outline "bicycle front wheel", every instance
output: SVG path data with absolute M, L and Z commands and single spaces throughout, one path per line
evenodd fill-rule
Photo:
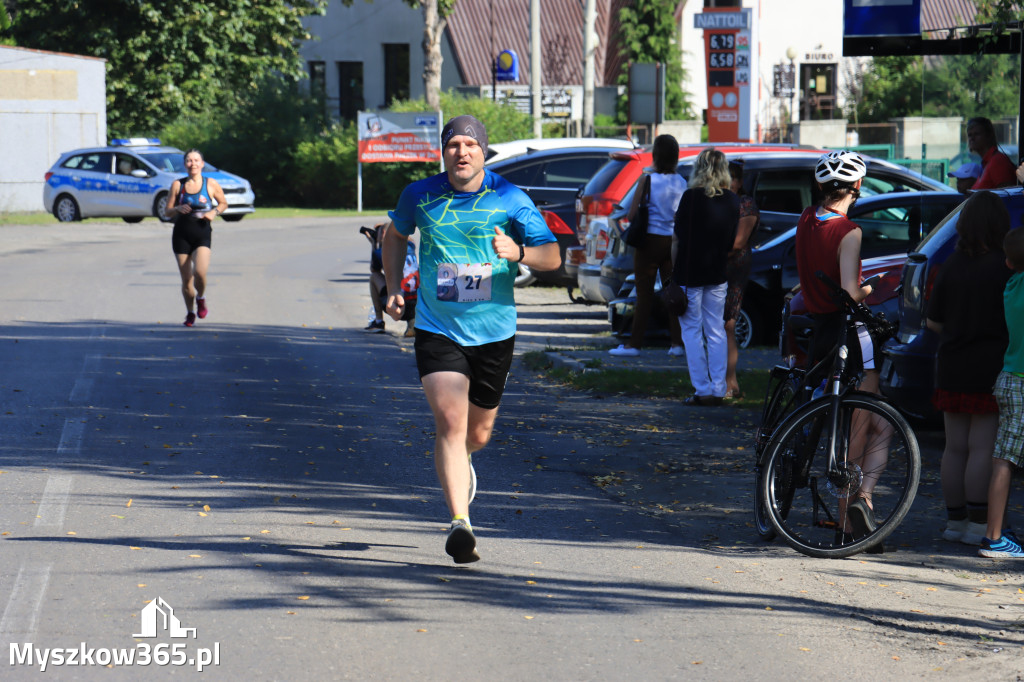
M 760 481 L 761 491 L 772 526 L 791 547 L 809 556 L 821 558 L 843 558 L 866 550 L 880 543 L 891 534 L 907 514 L 916 494 L 920 473 L 920 452 L 916 438 L 910 426 L 894 407 L 872 394 L 852 392 L 841 397 L 835 437 L 835 466 L 830 466 L 829 450 L 832 397 L 820 398 L 798 410 L 774 433 L 765 455 L 765 464 Z M 874 528 L 862 534 L 847 516 L 847 507 L 866 494 L 873 504 Z
M 770 521 L 761 482 L 761 474 L 765 460 L 764 453 L 773 433 L 786 417 L 793 412 L 798 403 L 798 397 L 801 386 L 802 373 L 790 371 L 783 375 L 770 393 L 763 409 L 761 423 L 756 434 L 755 453 L 756 458 L 755 469 L 754 520 L 756 532 L 763 541 L 771 541 L 777 535 Z

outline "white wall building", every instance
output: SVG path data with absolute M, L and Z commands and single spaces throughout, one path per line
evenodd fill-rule
M 372 2 L 356 2 L 347 8 L 337 1 L 330 3 L 326 15 L 307 17 L 303 23 L 314 38 L 301 46 L 300 55 L 307 63 L 311 80 L 326 93 L 329 108 L 334 115 L 353 120 L 359 110 L 385 109 L 393 97 L 420 98 L 424 97 L 422 44 L 424 24 L 423 10 L 410 7 L 401 0 L 376 0 Z M 462 84 L 448 41 L 445 37 L 442 41 L 442 90 Z
M 45 173 L 62 152 L 76 148 L 106 144 L 105 59 L 12 47 L 0 46 L 0 148 L 3 162 L 0 166 L 0 212 L 42 210 L 42 191 Z

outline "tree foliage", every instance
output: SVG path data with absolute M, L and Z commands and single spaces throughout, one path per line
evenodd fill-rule
M 874 58 L 869 68 L 864 68 L 854 80 L 847 94 L 847 118 L 858 123 L 886 122 L 891 118 L 911 116 L 941 117 L 946 116 L 986 116 L 992 119 L 1016 115 L 1019 104 L 1019 57 L 1011 55 L 963 55 L 928 58 L 893 56 Z
M 666 65 L 666 119 L 677 120 L 695 119 L 695 115 L 690 101 L 683 89 L 683 83 L 686 77 L 682 64 L 682 54 L 676 39 L 675 9 L 677 4 L 675 0 L 637 0 L 622 9 L 619 16 L 620 30 L 619 40 L 626 62 L 643 63 L 660 62 Z M 628 96 L 620 99 L 620 117 L 624 120 L 628 105 Z M 628 70 L 619 75 L 618 83 L 624 85 L 628 83 Z
M 211 0 L 204 2 L 173 2 L 166 0 L 106 0 L 101 7 L 81 0 L 6 0 L 12 14 L 12 24 L 0 33 L 0 39 L 11 38 L 18 46 L 100 57 L 107 60 L 107 124 L 111 136 L 150 134 L 182 114 L 192 111 L 209 112 L 232 107 L 252 96 L 269 73 L 297 79 L 305 73 L 297 48 L 310 37 L 301 22 L 305 16 L 323 13 L 327 0 Z

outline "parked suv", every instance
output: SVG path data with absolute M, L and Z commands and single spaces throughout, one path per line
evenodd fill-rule
M 620 148 L 620 142 L 613 145 L 598 145 L 564 146 L 548 149 L 531 149 L 522 153 L 487 162 L 487 167 L 524 191 L 545 214 L 546 219 L 559 243 L 563 264 L 558 270 L 534 273 L 526 266 L 520 264 L 515 286 L 526 286 L 537 280 L 568 287 L 576 286 L 575 278 L 568 278 L 564 268 L 566 248 L 579 244 L 575 231 L 569 227 L 575 223 L 575 198 L 577 193 L 606 162 L 610 153 Z
M 184 165 L 184 152 L 176 148 L 161 146 L 158 139 L 149 138 L 113 139 L 110 146 L 80 149 L 63 153 L 46 174 L 43 190 L 44 208 L 63 223 L 94 217 L 119 217 L 130 223 L 140 222 L 144 217 L 154 216 L 165 222 L 169 220 L 163 212 L 172 182 L 188 175 Z M 202 174 L 217 180 L 223 190 L 229 206 L 222 216 L 227 221 L 240 221 L 245 214 L 254 212 L 255 196 L 249 182 L 240 177 L 217 168 L 207 161 Z
M 956 224 L 962 209 L 962 204 L 926 236 L 913 252 L 909 254 L 904 264 L 899 301 L 899 329 L 897 338 L 887 344 L 881 372 L 881 389 L 886 396 L 890 397 L 900 410 L 914 417 L 929 419 L 938 416 L 930 401 L 933 392 L 938 336 L 925 326 L 928 302 L 937 274 L 954 249 L 957 241 Z M 1019 230 L 1024 218 L 1024 196 L 1019 188 L 990 190 L 1001 198 L 1010 215 L 1010 226 Z

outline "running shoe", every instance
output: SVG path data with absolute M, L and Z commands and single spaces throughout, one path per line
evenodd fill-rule
M 685 350 L 683 346 L 671 346 L 668 350 L 667 355 L 675 357 L 681 357 L 685 356 Z
M 445 552 L 451 556 L 456 564 L 472 563 L 479 560 L 480 556 L 476 549 L 476 540 L 469 523 L 464 519 L 454 519 L 451 523 L 445 547 Z
M 373 320 L 362 330 L 373 333 L 385 333 L 385 324 L 383 320 Z
M 188 327 L 192 327 L 195 323 L 196 317 L 195 313 L 189 312 L 187 315 L 185 320 L 183 324 Z
M 636 357 L 640 355 L 640 351 L 637 349 L 630 346 L 620 345 L 616 348 L 611 349 L 607 352 L 612 356 L 623 357 Z
M 471 454 L 470 457 L 470 479 L 469 498 L 469 503 L 472 503 L 474 501 L 477 489 L 477 478 L 476 473 L 471 460 Z
M 196 298 L 197 310 L 197 314 L 198 318 L 202 319 L 206 317 L 208 313 L 208 309 L 206 305 L 205 298 Z
M 1004 535 L 997 541 L 993 541 L 986 537 L 982 538 L 980 547 L 978 551 L 979 556 L 990 558 L 1024 558 L 1024 549 L 1016 542 Z

